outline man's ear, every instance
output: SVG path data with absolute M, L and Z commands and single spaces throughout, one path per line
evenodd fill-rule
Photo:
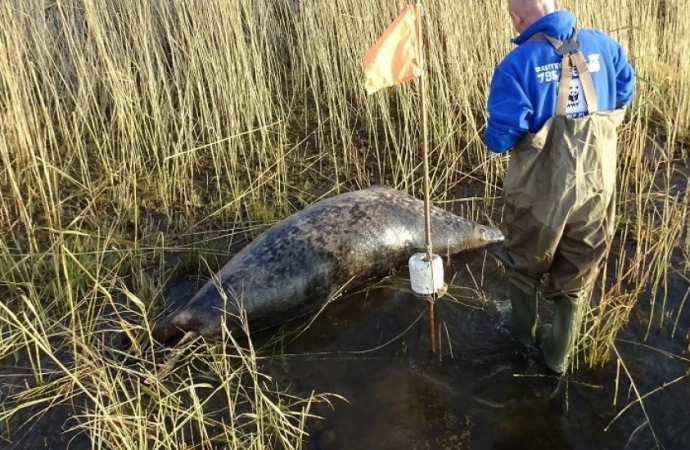
M 522 19 L 517 13 L 513 12 L 509 12 L 511 18 L 514 25 L 517 30 L 520 30 L 523 22 Z
M 558 0 L 554 0 L 554 6 L 556 11 L 560 10 L 559 2 Z

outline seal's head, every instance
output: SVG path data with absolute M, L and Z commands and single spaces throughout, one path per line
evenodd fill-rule
M 487 249 L 488 252 L 494 255 L 498 253 L 502 247 L 501 243 L 506 239 L 503 233 L 500 229 L 494 227 L 482 225 L 477 225 L 477 233 L 479 236 L 479 241 L 484 244 L 483 247 Z
M 497 228 L 489 226 L 482 225 L 478 225 L 478 229 L 481 236 L 484 241 L 488 244 L 502 242 L 505 238 L 504 234 Z

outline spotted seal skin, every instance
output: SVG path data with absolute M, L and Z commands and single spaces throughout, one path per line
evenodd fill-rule
M 236 318 L 239 303 L 244 307 L 250 330 L 255 331 L 276 326 L 314 311 L 323 306 L 330 296 L 346 285 L 350 288 L 373 278 L 384 276 L 393 269 L 403 266 L 413 254 L 425 249 L 424 202 L 386 186 L 375 186 L 366 189 L 345 193 L 315 203 L 271 227 L 236 254 L 219 272 L 215 278 L 206 283 L 183 308 L 153 325 L 152 337 L 159 342 L 166 343 L 191 335 L 213 340 L 221 339 L 221 320 L 225 315 L 230 332 L 238 326 Z M 503 240 L 503 235 L 498 229 L 478 224 L 437 207 L 431 206 L 431 222 L 433 253 L 443 256 L 481 247 Z M 219 294 L 218 283 L 223 285 L 227 301 Z M 229 314 L 223 314 L 224 307 Z

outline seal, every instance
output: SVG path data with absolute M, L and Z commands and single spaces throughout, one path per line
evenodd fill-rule
M 275 224 L 242 249 L 178 311 L 154 324 L 151 333 L 154 340 L 167 345 L 177 345 L 199 337 L 209 340 L 222 340 L 222 320 L 232 334 L 240 328 L 239 313 L 244 312 L 249 329 L 253 332 L 273 327 L 318 310 L 341 289 L 359 286 L 374 278 L 381 277 L 402 266 L 414 253 L 425 251 L 424 202 L 387 186 L 374 186 L 366 189 L 345 193 L 319 201 Z M 436 206 L 430 206 L 433 253 L 444 256 L 485 246 L 504 239 L 500 230 L 468 220 Z

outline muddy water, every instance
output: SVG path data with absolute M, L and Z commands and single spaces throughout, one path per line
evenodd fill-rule
M 331 392 L 343 395 L 349 403 L 335 401 L 334 409 L 318 406 L 316 412 L 326 420 L 313 423 L 308 449 L 509 449 L 586 449 L 655 448 L 677 449 L 690 448 L 690 417 L 686 411 L 690 400 L 690 384 L 686 379 L 644 399 L 649 425 L 639 406 L 634 406 L 611 424 L 618 411 L 635 399 L 628 378 L 622 375 L 615 398 L 616 363 L 594 370 L 581 366 L 563 383 L 541 375 L 542 367 L 538 357 L 511 340 L 508 328 L 510 310 L 505 284 L 494 260 L 483 252 L 474 252 L 453 258 L 445 273 L 452 285 L 449 294 L 436 303 L 436 320 L 441 329 L 440 358 L 429 356 L 425 304 L 411 293 L 405 271 L 383 283 L 377 291 L 343 297 L 327 308 L 305 333 L 284 348 L 286 358 L 263 369 L 292 382 L 296 393 Z M 647 315 L 642 301 L 629 326 L 619 336 L 618 349 L 641 395 L 688 372 L 687 318 L 673 339 L 665 333 L 654 334 L 641 346 L 646 327 L 639 320 Z M 689 287 L 685 281 L 675 280 L 669 298 L 681 300 Z M 477 285 L 486 298 L 482 299 L 472 290 Z M 542 315 L 548 317 L 548 305 L 543 305 Z M 670 356 L 657 348 L 686 359 Z
M 452 257 L 445 269 L 450 292 L 436 303 L 436 321 L 441 330 L 439 358 L 429 356 L 425 303 L 410 292 L 406 269 L 365 292 L 346 295 L 331 303 L 304 332 L 281 348 L 281 354 L 260 369 L 278 381 L 278 386 L 291 386 L 291 393 L 306 396 L 314 391 L 340 394 L 348 401 L 334 400 L 333 409 L 318 403 L 312 411 L 324 419 L 311 421 L 305 449 L 650 449 L 690 449 L 690 417 L 686 411 L 690 400 L 690 383 L 687 378 L 644 399 L 645 415 L 637 404 L 613 421 L 618 412 L 635 399 L 628 376 L 621 375 L 616 392 L 616 362 L 594 370 L 581 366 L 563 383 L 540 374 L 543 369 L 538 357 L 511 340 L 508 328 L 510 311 L 505 282 L 495 260 L 484 250 Z M 690 366 L 687 313 L 673 338 L 667 332 L 653 332 L 643 344 L 649 300 L 641 299 L 616 344 L 637 389 L 643 395 L 687 373 Z M 55 406 L 37 419 L 30 411 L 14 425 L 26 420 L 25 427 L 15 427 L 11 442 L 0 439 L 0 449 L 90 449 L 87 437 L 64 432 L 73 424 L 74 405 Z M 690 286 L 684 279 L 672 278 L 666 309 L 676 311 Z M 174 303 L 187 301 L 195 291 L 189 282 L 170 287 L 168 300 Z M 301 329 L 303 323 L 297 322 L 286 325 L 286 331 Z M 258 344 L 273 332 L 255 336 Z M 548 305 L 542 305 L 542 316 L 549 318 Z
M 444 270 L 450 286 L 448 294 L 436 302 L 436 321 L 441 330 L 439 358 L 429 356 L 425 303 L 410 292 L 406 269 L 365 292 L 346 295 L 331 303 L 303 333 L 290 342 L 290 330 L 302 329 L 299 321 L 285 327 L 289 337 L 279 356 L 260 369 L 278 381 L 278 386 L 291 386 L 291 393 L 306 396 L 314 391 L 340 394 L 348 401 L 334 400 L 333 409 L 318 403 L 313 411 L 325 419 L 310 422 L 306 449 L 636 449 L 641 448 L 690 449 L 690 417 L 686 411 L 690 400 L 690 383 L 687 378 L 649 396 L 644 402 L 645 415 L 639 405 L 634 405 L 619 418 L 614 417 L 635 398 L 628 376 L 620 375 L 616 396 L 616 362 L 594 370 L 581 366 L 563 383 L 540 374 L 543 369 L 538 357 L 511 340 L 508 328 L 510 311 L 505 282 L 496 262 L 486 250 L 454 256 Z M 674 337 L 667 331 L 653 333 L 643 342 L 649 310 L 649 299 L 641 299 L 616 345 L 641 396 L 686 374 L 690 366 L 687 340 L 689 315 L 685 314 Z M 73 423 L 76 404 L 51 407 L 38 417 L 30 410 L 14 421 L 12 441 L 0 440 L 1 449 L 90 449 L 87 437 L 66 432 Z M 684 279 L 671 278 L 666 310 L 677 311 L 690 286 Z M 194 294 L 192 282 L 171 286 L 169 302 L 184 302 Z M 9 373 L 19 375 L 20 367 L 3 367 L 3 392 L 10 382 Z M 548 305 L 542 305 L 542 316 L 549 318 Z M 258 344 L 271 333 L 265 333 L 255 338 Z M 675 314 L 669 314 L 669 324 L 675 319 Z
M 445 267 L 450 292 L 436 303 L 436 323 L 440 328 L 440 357 L 429 356 L 425 302 L 411 294 L 405 269 L 366 292 L 345 295 L 329 305 L 303 333 L 288 343 L 261 369 L 297 395 L 328 392 L 343 396 L 347 401 L 334 400 L 333 409 L 318 403 L 313 411 L 324 419 L 310 422 L 306 449 L 634 449 L 690 449 L 690 380 L 684 377 L 690 368 L 688 346 L 690 298 L 673 337 L 669 333 L 689 289 L 690 274 L 670 274 L 662 330 L 655 329 L 645 338 L 650 313 L 650 298 L 639 298 L 629 323 L 619 335 L 615 345 L 623 360 L 618 377 L 615 357 L 603 368 L 589 369 L 582 364 L 562 382 L 543 376 L 539 358 L 511 340 L 509 331 L 510 311 L 505 280 L 490 252 L 482 250 L 454 256 Z M 80 409 L 76 403 L 54 406 L 45 411 L 28 410 L 14 418 L 9 435 L 0 423 L 0 449 L 90 449 L 89 438 L 66 431 L 76 423 L 73 417 Z M 29 361 L 0 361 L 0 404 L 32 379 Z M 169 286 L 167 302 L 182 304 L 194 294 L 194 283 L 187 282 Z M 635 403 L 635 391 L 642 395 L 655 391 L 644 399 L 644 409 Z M 684 256 L 676 252 L 673 265 L 681 269 Z M 284 327 L 289 334 L 304 324 L 297 322 Z M 672 185 L 687 189 L 687 175 Z M 548 320 L 549 304 L 543 304 L 540 313 Z M 256 336 L 257 344 L 269 337 L 272 332 Z M 661 314 L 661 299 L 657 299 L 655 317 Z M 618 261 L 618 255 L 612 254 L 609 261 Z
M 297 393 L 334 392 L 344 396 L 348 402 L 336 402 L 333 409 L 317 405 L 316 412 L 326 420 L 313 423 L 307 449 L 590 449 L 690 449 L 690 381 L 687 376 L 690 366 L 688 347 L 690 312 L 686 304 L 673 337 L 670 331 L 689 289 L 688 275 L 670 274 L 663 324 L 647 333 L 652 299 L 641 296 L 616 343 L 621 362 L 614 356 L 606 366 L 588 369 L 583 362 L 562 382 L 544 376 L 540 358 L 512 340 L 509 332 L 510 310 L 505 281 L 496 261 L 485 250 L 454 256 L 445 270 L 450 292 L 436 303 L 436 322 L 440 329 L 440 356 L 432 357 L 428 350 L 426 304 L 411 293 L 405 269 L 370 293 L 345 296 L 329 306 L 301 336 L 281 350 L 289 355 L 267 368 L 275 375 L 291 381 Z M 673 177 L 673 187 L 687 189 L 688 176 Z M 671 265 L 681 268 L 685 257 L 677 250 Z M 550 319 L 549 304 L 541 304 L 540 316 Z M 644 395 L 653 391 L 640 407 L 635 392 Z M 653 317 L 660 316 L 662 299 L 658 297 Z M 609 279 L 615 279 L 613 263 Z M 609 261 L 619 259 L 615 251 Z

